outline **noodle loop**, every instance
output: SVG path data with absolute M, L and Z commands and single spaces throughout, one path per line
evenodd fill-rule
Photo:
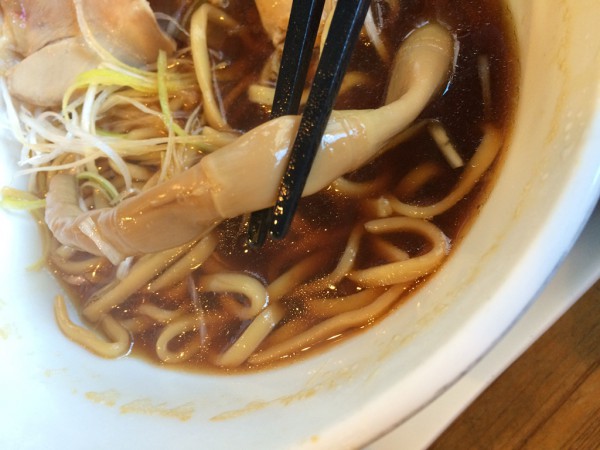
M 365 224 L 366 231 L 375 234 L 406 231 L 413 232 L 423 236 L 431 243 L 431 249 L 423 255 L 416 256 L 406 260 L 402 260 L 366 269 L 352 271 L 348 276 L 352 280 L 365 287 L 386 286 L 410 282 L 429 274 L 439 266 L 450 250 L 448 239 L 440 229 L 428 221 L 406 217 L 393 217 L 374 220 Z
M 128 332 L 113 318 L 109 315 L 103 316 L 99 321 L 102 329 L 112 341 L 107 342 L 91 331 L 74 324 L 69 318 L 64 298 L 61 296 L 57 296 L 54 305 L 55 317 L 60 329 L 68 338 L 98 355 L 107 358 L 115 358 L 124 356 L 130 351 L 132 344 L 131 338 Z
M 223 274 L 209 275 L 202 276 L 198 281 L 199 290 L 205 292 L 232 293 L 237 293 L 243 295 L 248 301 L 248 305 L 239 309 L 238 314 L 240 319 L 245 320 L 254 318 L 267 304 L 269 300 L 267 291 L 263 284 L 254 278 L 244 274 L 232 273 L 221 273 Z

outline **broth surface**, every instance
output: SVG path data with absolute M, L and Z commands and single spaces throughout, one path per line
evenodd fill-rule
M 217 355 L 235 342 L 252 321 L 241 320 L 236 310 L 248 301 L 237 293 L 223 295 L 198 289 L 201 277 L 208 271 L 217 270 L 248 274 L 267 286 L 305 258 L 312 257 L 311 264 L 319 269 L 312 277 L 317 279 L 335 268 L 356 226 L 366 220 L 369 198 L 356 199 L 331 188 L 302 200 L 288 236 L 283 241 L 268 241 L 262 249 L 249 248 L 246 242 L 247 216 L 227 220 L 217 227 L 218 242 L 216 254 L 196 271 L 189 280 L 155 293 L 142 289 L 110 313 L 120 320 L 127 321 L 141 305 L 153 305 L 169 311 L 202 311 L 202 330 L 181 333 L 169 342 L 169 350 L 175 353 L 201 338 L 199 349 L 192 357 L 172 367 L 213 372 L 255 370 L 291 361 L 329 346 L 331 342 L 314 344 L 310 352 L 297 352 L 264 364 L 245 363 L 236 368 L 224 369 L 213 365 Z M 413 30 L 425 23 L 436 21 L 448 27 L 457 38 L 460 48 L 454 74 L 443 95 L 438 95 L 422 113 L 418 121 L 434 121 L 442 125 L 461 158 L 468 163 L 481 141 L 483 123 L 492 123 L 508 137 L 517 97 L 518 60 L 510 16 L 501 0 L 402 0 L 398 15 L 391 14 L 388 3 L 376 3 L 375 20 L 383 22 L 383 42 L 391 49 L 396 49 Z M 246 131 L 269 119 L 269 109 L 249 100 L 246 88 L 256 81 L 273 48 L 261 28 L 259 18 L 252 2 L 232 0 L 224 10 L 246 26 L 243 32 L 231 36 L 215 28 L 208 45 L 220 47 L 212 56 L 214 64 L 222 68 L 214 71 L 228 122 L 237 130 Z M 451 169 L 428 131 L 424 129 L 347 178 L 359 182 L 383 180 L 370 196 L 373 201 L 394 194 L 402 201 L 418 205 L 428 205 L 442 199 L 458 181 L 463 168 Z M 335 286 L 316 293 L 297 290 L 281 299 L 284 317 L 260 346 L 259 350 L 322 322 L 328 300 L 361 292 L 354 283 L 344 280 Z M 364 74 L 359 84 L 340 95 L 335 109 L 358 109 L 375 108 L 383 105 L 390 64 L 383 61 L 368 40 L 363 38 L 355 51 L 349 70 Z M 455 245 L 466 231 L 491 186 L 501 156 L 466 198 L 448 211 L 431 219 Z M 159 363 L 154 347 L 164 325 L 151 323 L 140 332 L 133 332 L 133 354 Z M 364 236 L 355 266 L 360 269 L 387 262 L 380 250 L 381 240 L 372 236 Z M 431 245 L 419 235 L 404 232 L 386 236 L 386 240 L 412 256 L 426 253 Z M 414 168 L 428 164 L 436 172 L 435 177 L 413 192 L 397 186 Z M 483 102 L 480 74 L 481 60 L 489 61 L 491 103 Z M 87 283 L 75 289 L 74 295 L 82 305 L 108 282 L 99 284 Z M 334 341 L 373 325 L 378 317 L 346 331 Z M 424 279 L 419 279 L 401 295 L 394 307 L 403 302 Z M 53 268 L 59 278 L 68 276 Z

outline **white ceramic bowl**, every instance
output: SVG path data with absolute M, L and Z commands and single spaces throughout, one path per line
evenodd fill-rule
M 28 273 L 24 268 L 38 257 L 36 228 L 26 216 L 0 213 L 3 255 L 0 270 L 0 399 L 0 448 L 113 448 L 344 448 L 361 446 L 406 419 L 450 385 L 494 344 L 527 307 L 571 246 L 597 200 L 600 181 L 600 117 L 599 113 L 600 47 L 600 4 L 595 0 L 509 0 L 517 28 L 522 63 L 521 98 L 511 148 L 496 186 L 470 233 L 442 270 L 403 307 L 367 332 L 346 341 L 327 352 L 281 369 L 243 376 L 213 377 L 166 371 L 134 359 L 106 361 L 93 356 L 64 339 L 52 319 L 52 296 L 59 290 L 55 282 L 43 273 Z M 1 152 L 0 185 L 11 183 L 16 157 L 6 143 Z

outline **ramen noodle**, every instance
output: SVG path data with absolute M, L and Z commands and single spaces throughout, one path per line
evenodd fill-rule
M 500 1 L 394 0 L 373 1 L 288 236 L 255 249 L 246 242 L 249 213 L 273 205 L 299 117 L 291 116 L 268 120 L 291 2 L 279 2 L 277 10 L 263 1 L 123 2 L 116 6 L 104 1 L 72 0 L 49 5 L 43 13 L 55 18 L 57 30 L 37 29 L 35 2 L 25 2 L 31 15 L 17 16 L 11 1 L 0 1 L 4 17 L 3 76 L 0 87 L 10 130 L 22 146 L 21 173 L 31 176 L 30 194 L 4 189 L 4 199 L 31 209 L 44 226 L 47 264 L 69 293 L 80 317 L 70 314 L 64 296 L 55 298 L 55 319 L 65 336 L 102 357 L 115 358 L 134 353 L 166 365 L 223 372 L 269 367 L 328 345 L 371 325 L 397 306 L 443 264 L 483 202 L 510 128 L 516 96 L 517 61 L 509 15 Z M 327 1 L 313 58 L 316 63 L 336 1 Z M 107 8 L 122 8 L 122 14 L 107 14 Z

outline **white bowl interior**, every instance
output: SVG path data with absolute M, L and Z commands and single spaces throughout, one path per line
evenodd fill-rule
M 530 0 L 509 0 L 515 19 L 522 60 L 522 79 L 517 121 L 509 152 L 498 182 L 470 233 L 441 271 L 405 305 L 367 332 L 339 344 L 330 351 L 283 368 L 249 375 L 219 377 L 164 370 L 133 359 L 106 361 L 93 356 L 66 340 L 52 321 L 52 297 L 60 290 L 48 274 L 27 272 L 25 268 L 36 259 L 39 245 L 35 225 L 21 214 L 0 212 L 5 255 L 0 266 L 0 359 L 4 362 L 0 375 L 0 420 L 7 425 L 0 436 L 0 448 L 43 448 L 79 448 L 83 442 L 94 448 L 167 447 L 260 448 L 360 446 L 411 415 L 445 388 L 480 358 L 520 315 L 571 246 L 596 201 L 599 190 L 600 153 L 592 147 L 600 142 L 599 98 L 600 62 L 600 29 L 594 22 L 600 15 L 600 4 L 595 0 Z M 7 143 L 1 155 L 0 185 L 12 184 L 17 149 Z

